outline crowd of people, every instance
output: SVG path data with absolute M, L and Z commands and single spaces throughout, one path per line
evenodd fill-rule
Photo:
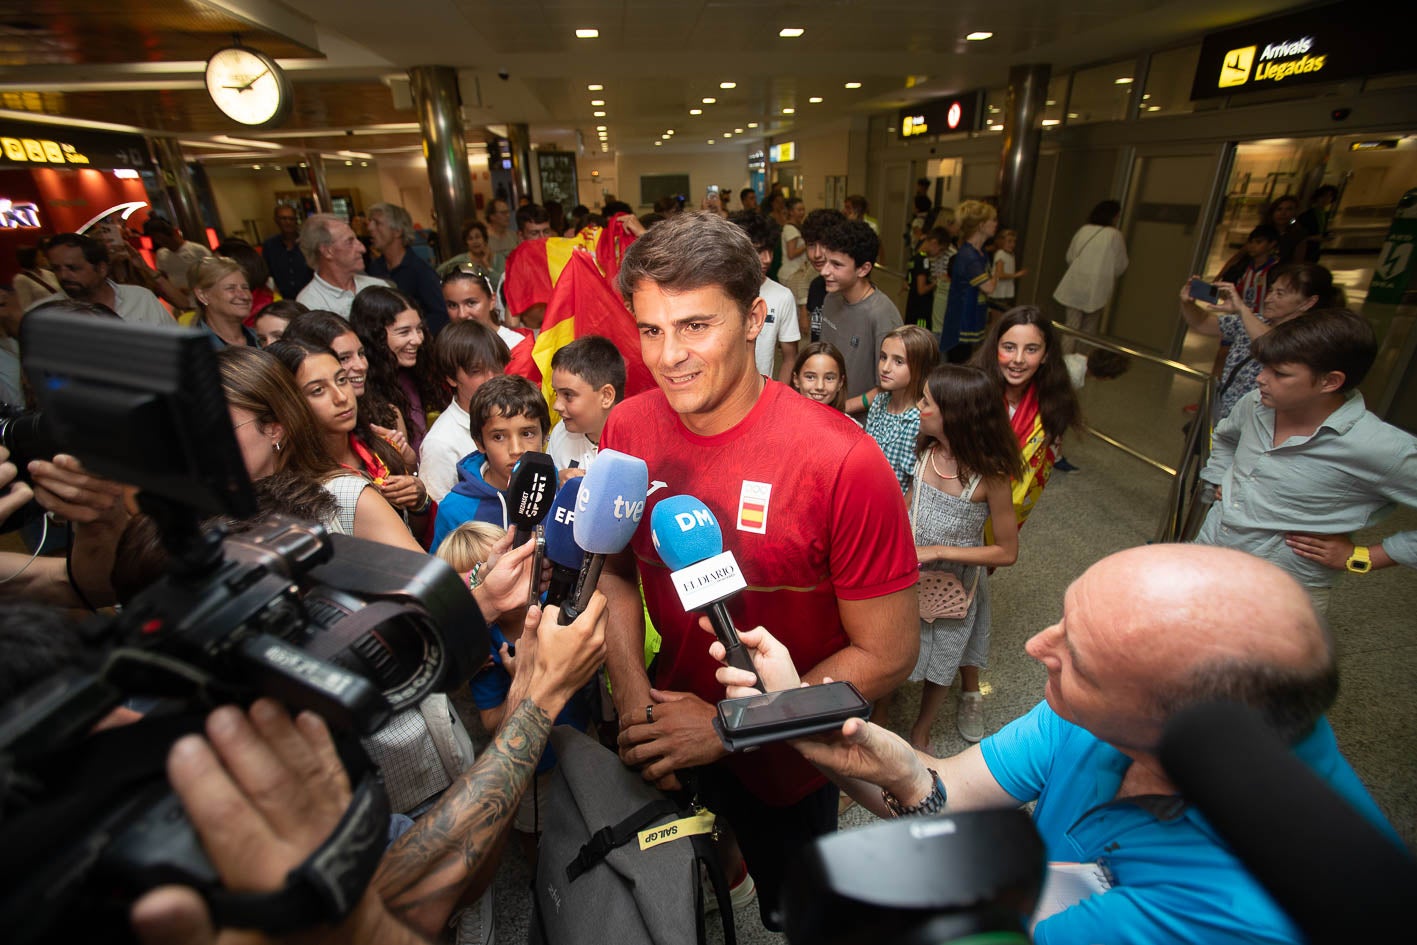
M 782 881 L 802 844 L 833 830 L 850 797 L 886 817 L 1037 803 L 1033 816 L 1053 860 L 1103 863 L 1108 885 L 1036 918 L 1035 941 L 1298 941 L 1294 924 L 1178 794 L 1156 755 L 1165 720 L 1190 705 L 1224 697 L 1255 708 L 1303 761 L 1397 841 L 1340 752 L 1323 716 L 1336 691 L 1333 644 L 1321 615 L 1340 574 L 1417 563 L 1417 532 L 1358 547 L 1349 536 L 1394 504 L 1417 506 L 1417 439 L 1375 418 L 1355 389 L 1377 354 L 1372 327 L 1343 306 L 1328 269 L 1311 262 L 1278 264 L 1284 235 L 1262 223 L 1216 281 L 1217 303 L 1204 306 L 1183 286 L 1180 313 L 1190 328 L 1226 341 L 1210 461 L 1200 475 L 1217 493 L 1195 544 L 1132 549 L 1093 564 L 1062 599 L 1062 619 L 1027 644 L 1049 676 L 1037 708 L 1003 725 L 986 710 L 993 572 L 1019 562 L 1024 527 L 1059 464 L 1061 439 L 1082 422 L 1076 387 L 1126 370 L 1118 354 L 1069 352 L 1045 309 L 1017 304 L 1017 238 L 981 200 L 939 209 L 919 193 L 904 314 L 873 278 L 881 240 L 864 198 L 809 212 L 800 198 L 744 190 L 730 213 L 722 190 L 698 212 L 667 204 L 641 219 L 616 201 L 595 212 L 494 202 L 463 230 L 467 251 L 436 267 L 416 251 L 408 211 L 388 203 L 369 208 L 367 248 L 348 220 L 281 207 L 261 252 L 231 240 L 211 252 L 155 217 L 156 271 L 106 238 L 64 233 L 25 263 L 26 318 L 53 309 L 151 324 L 175 324 L 159 297 L 210 337 L 242 461 L 267 514 L 313 519 L 333 531 L 444 559 L 460 574 L 492 628 L 492 648 L 468 685 L 491 744 L 465 771 L 434 769 L 389 790 L 406 822 L 359 906 L 335 935 L 345 941 L 412 941 L 435 936 L 454 909 L 486 888 L 508 831 L 521 831 L 531 853 L 547 800 L 547 736 L 552 723 L 591 728 L 601 698 L 619 723 L 613 747 L 650 784 L 697 799 L 723 820 L 725 871 L 740 895 L 755 890 L 763 926 L 780 930 Z M 169 775 L 224 881 L 234 888 L 273 889 L 328 833 L 350 796 L 320 721 L 263 703 L 213 712 L 205 733 L 174 745 Z M 846 679 L 875 705 L 871 721 L 851 720 L 836 735 L 732 755 L 713 732 L 714 704 L 751 684 L 681 605 L 647 522 L 657 500 L 689 493 L 713 510 L 748 585 L 729 609 L 767 689 Z M 655 485 L 629 548 L 608 558 L 592 607 L 567 626 L 527 599 L 533 542 L 512 549 L 508 489 L 523 456 L 548 452 L 564 485 L 611 449 L 643 460 Z M 125 491 L 63 455 L 34 461 L 0 501 L 6 515 L 33 499 L 74 525 L 71 558 L 41 558 L 4 591 L 64 607 L 124 604 L 162 573 L 152 523 L 125 502 Z M 523 255 L 547 238 L 594 251 L 612 227 L 627 241 L 612 279 L 639 347 L 585 333 L 538 360 L 548 294 L 524 283 Z M 1071 242 L 1056 299 L 1069 324 L 1091 333 L 1126 262 L 1115 201 L 1101 202 Z M 133 923 L 151 941 L 202 941 L 211 931 L 200 899 L 168 888 L 139 900 Z M 919 714 L 902 736 L 889 731 L 891 697 L 912 682 L 922 683 Z M 231 820 L 281 840 L 270 857 L 230 850 Z M 939 721 L 954 691 L 963 754 L 934 757 Z M 627 371 L 647 367 L 655 388 L 627 398 Z

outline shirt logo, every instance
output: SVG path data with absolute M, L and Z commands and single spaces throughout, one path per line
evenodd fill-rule
M 1244 85 L 1249 81 L 1251 68 L 1257 51 L 1256 45 L 1228 51 L 1223 60 L 1218 84 L 1218 88 L 1223 88 Z
M 738 530 L 758 534 L 765 534 L 772 484 L 745 480 L 742 484 L 736 526 Z

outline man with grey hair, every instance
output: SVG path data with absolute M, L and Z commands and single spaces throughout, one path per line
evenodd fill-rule
M 415 240 L 412 219 L 405 208 L 389 203 L 379 203 L 368 209 L 368 227 L 372 249 L 379 254 L 369 266 L 369 273 L 391 281 L 402 292 L 417 303 L 432 334 L 436 334 L 448 321 L 439 278 L 435 270 L 424 260 L 410 249 Z
M 300 248 L 315 275 L 296 298 L 312 310 L 332 311 L 348 319 L 354 297 L 361 289 L 374 285 L 388 286 L 388 281 L 364 273 L 364 247 L 350 226 L 342 219 L 331 214 L 315 214 L 305 220 L 300 233 Z

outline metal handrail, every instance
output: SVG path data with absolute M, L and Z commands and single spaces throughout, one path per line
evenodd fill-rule
M 1168 475 L 1172 481 L 1155 541 L 1161 543 L 1182 540 L 1199 525 L 1198 505 L 1201 501 L 1199 474 L 1208 459 L 1210 444 L 1210 419 L 1214 390 L 1214 376 L 1177 361 L 1159 356 L 1054 322 L 1053 327 L 1060 334 L 1071 337 L 1082 343 L 1152 364 L 1201 383 L 1202 389 L 1195 418 L 1190 425 L 1179 461 L 1174 468 L 1087 424 L 1082 425 L 1085 432 Z

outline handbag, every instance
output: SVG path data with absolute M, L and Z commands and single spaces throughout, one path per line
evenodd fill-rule
M 979 570 L 976 566 L 973 580 L 967 591 L 958 575 L 950 571 L 922 571 L 919 576 L 918 591 L 918 606 L 920 619 L 929 623 L 939 619 L 962 620 L 968 615 L 977 586 Z M 923 469 L 923 459 L 917 461 L 910 514 L 913 529 L 917 517 L 919 492 Z

